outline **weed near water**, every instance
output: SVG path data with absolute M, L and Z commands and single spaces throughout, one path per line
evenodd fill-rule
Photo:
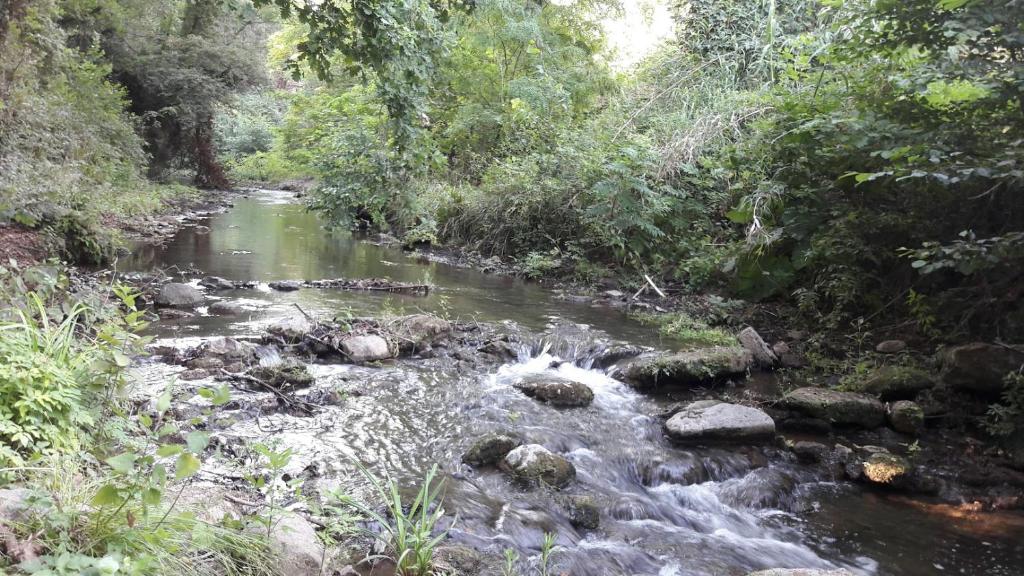
M 705 346 L 732 346 L 738 342 L 732 334 L 722 329 L 709 326 L 707 323 L 682 312 L 667 313 L 661 314 L 643 312 L 634 314 L 634 318 L 645 324 L 657 327 L 662 336 L 676 340 L 686 346 L 698 347 Z
M 366 531 L 368 535 L 381 541 L 387 548 L 389 557 L 396 563 L 396 573 L 400 576 L 427 576 L 432 574 L 435 548 L 447 537 L 448 529 L 437 531 L 438 523 L 444 515 L 443 502 L 443 481 L 437 479 L 438 469 L 436 465 L 427 473 L 420 488 L 411 502 L 404 502 L 398 485 L 386 472 L 380 479 L 360 464 L 359 471 L 370 484 L 374 495 L 385 508 L 385 512 L 379 512 L 375 506 L 362 502 L 346 495 L 336 495 L 339 505 L 349 508 L 380 525 L 383 531 L 379 533 Z

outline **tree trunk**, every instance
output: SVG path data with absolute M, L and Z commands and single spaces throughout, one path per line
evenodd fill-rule
M 228 189 L 231 185 L 224 172 L 223 168 L 217 160 L 213 140 L 213 117 L 208 115 L 195 124 L 193 148 L 196 168 L 195 183 L 199 188 L 222 189 Z

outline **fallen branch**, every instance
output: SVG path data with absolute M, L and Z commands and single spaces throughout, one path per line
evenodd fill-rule
M 245 373 L 234 373 L 222 368 L 220 372 L 226 377 L 232 380 L 238 380 L 255 384 L 271 392 L 288 406 L 300 409 L 308 414 L 314 414 L 316 407 L 309 403 L 295 398 L 287 394 L 281 390 L 257 378 Z

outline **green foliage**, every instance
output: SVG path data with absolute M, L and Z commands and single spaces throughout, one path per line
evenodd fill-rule
M 947 311 L 946 321 L 971 331 L 991 331 L 1019 326 L 1021 318 L 1001 313 L 1011 307 L 1002 290 L 1019 282 L 1022 163 L 1020 142 L 1013 129 L 1024 113 L 1018 100 L 1023 67 L 999 54 L 1018 53 L 1022 47 L 1017 25 L 1023 13 L 1013 2 L 972 2 L 946 6 L 924 0 L 908 2 L 850 3 L 824 11 L 836 25 L 792 45 L 786 52 L 785 83 L 777 88 L 773 116 L 758 126 L 757 135 L 736 148 L 730 165 L 738 167 L 770 157 L 740 205 L 738 220 L 746 225 L 750 246 L 743 266 L 758 266 L 785 280 L 760 293 L 779 292 L 797 284 L 813 294 L 814 310 L 834 326 L 858 313 L 879 311 L 913 284 L 916 292 L 935 296 Z M 915 279 L 912 267 L 925 275 Z
M 988 411 L 984 426 L 990 435 L 1002 437 L 1009 437 L 1024 430 L 1024 375 L 1020 372 L 1014 372 L 1007 375 L 1005 379 L 1005 389 L 1002 395 L 1001 402 L 991 405 Z
M 733 346 L 738 345 L 735 336 L 722 329 L 711 327 L 705 322 L 695 318 L 683 312 L 673 313 L 640 313 L 633 316 L 645 324 L 656 325 L 663 336 L 679 341 L 685 346 Z
M 382 481 L 360 466 L 360 472 L 373 488 L 374 494 L 386 508 L 386 515 L 378 512 L 376 506 L 367 504 L 344 495 L 338 495 L 341 505 L 351 508 L 377 523 L 383 532 L 367 532 L 373 537 L 379 539 L 387 546 L 388 552 L 396 564 L 396 573 L 401 576 L 427 576 L 433 573 L 433 553 L 438 544 L 447 537 L 447 529 L 437 532 L 437 524 L 444 515 L 442 492 L 444 485 L 443 481 L 436 481 L 437 467 L 432 467 L 411 502 L 404 502 L 397 484 L 386 474 Z

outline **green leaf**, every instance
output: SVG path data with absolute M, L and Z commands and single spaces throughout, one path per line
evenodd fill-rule
M 91 501 L 94 506 L 102 507 L 120 503 L 120 498 L 118 489 L 114 485 L 108 484 L 100 488 L 100 489 L 94 496 Z
M 177 455 L 183 452 L 183 447 L 179 445 L 173 444 L 168 444 L 160 446 L 157 450 L 156 454 L 161 457 L 168 457 Z
M 119 351 L 114 351 L 112 354 L 115 364 L 119 367 L 124 368 L 130 365 L 131 361 L 130 357 Z
M 148 488 L 142 492 L 142 499 L 143 503 L 149 506 L 158 506 L 162 498 L 162 492 L 156 488 Z
M 193 431 L 187 435 L 186 442 L 190 451 L 196 454 L 200 454 L 209 445 L 209 433 L 198 431 Z
M 164 391 L 158 399 L 156 407 L 158 413 L 162 414 L 168 410 L 170 406 L 171 402 L 171 392 L 169 388 Z
M 177 460 L 175 472 L 175 478 L 180 480 L 191 476 L 198 472 L 201 466 L 201 462 L 196 457 L 189 453 L 182 453 Z
M 125 453 L 120 455 L 110 458 L 105 461 L 113 470 L 122 474 L 129 474 L 134 470 L 134 466 L 137 459 L 137 455 L 133 453 Z

